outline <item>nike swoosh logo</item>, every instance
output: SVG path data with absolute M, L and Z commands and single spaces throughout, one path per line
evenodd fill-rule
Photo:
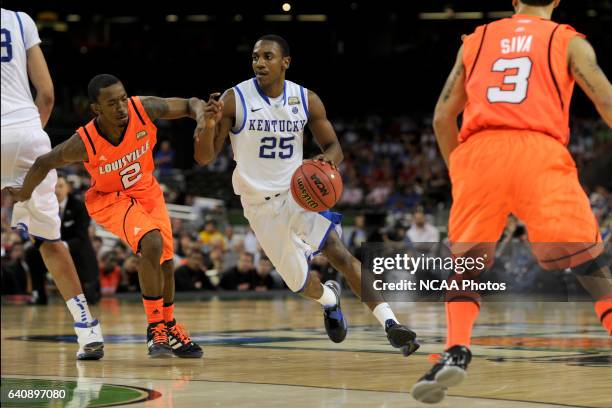
M 251 108 L 251 112 L 255 112 L 260 110 L 264 108 L 259 108 L 255 109 Z

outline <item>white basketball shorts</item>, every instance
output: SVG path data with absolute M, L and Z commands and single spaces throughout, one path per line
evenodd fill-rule
M 49 136 L 40 126 L 30 126 L 26 127 L 1 128 L 1 187 L 20 187 L 24 180 L 25 176 L 37 157 L 49 152 L 51 148 Z M 57 179 L 56 171 L 52 170 L 34 190 L 30 200 L 14 204 L 11 223 L 12 228 L 24 229 L 34 238 L 53 241 L 60 239 L 60 228 L 59 207 L 55 192 L 55 187 Z
M 332 228 L 336 228 L 337 234 L 341 235 L 340 214 L 327 211 L 319 213 L 304 210 L 295 201 L 290 193 L 286 192 L 261 203 L 251 204 L 245 197 L 241 197 L 245 216 L 249 222 L 262 248 L 274 266 L 290 289 L 295 292 L 301 291 L 304 287 L 309 269 L 309 262 L 311 257 L 322 249 Z

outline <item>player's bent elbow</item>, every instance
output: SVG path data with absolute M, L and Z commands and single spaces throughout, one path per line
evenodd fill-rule
M 37 105 L 41 108 L 43 108 L 52 109 L 54 105 L 55 100 L 54 95 L 52 89 L 51 92 L 45 91 L 39 92 L 37 96 L 36 97 L 36 105 Z

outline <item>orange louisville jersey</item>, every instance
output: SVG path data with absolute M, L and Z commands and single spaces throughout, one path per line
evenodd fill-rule
M 147 190 L 157 184 L 153 174 L 154 168 L 153 149 L 156 143 L 157 128 L 149 118 L 139 98 L 133 97 L 128 100 L 128 122 L 123 137 L 119 143 L 115 145 L 102 135 L 95 119 L 77 130 L 87 149 L 88 159 L 84 164 L 92 179 L 92 185 L 88 193 L 105 193 L 125 191 L 131 193 L 135 193 Z
M 463 63 L 466 73 L 465 86 L 467 98 L 459 140 L 463 142 L 472 135 L 482 130 L 503 129 L 537 131 L 551 136 L 566 145 L 569 141 L 569 107 L 575 81 L 569 72 L 567 60 L 567 50 L 570 40 L 575 36 L 585 37 L 571 27 L 538 17 L 523 15 L 512 16 L 477 28 L 474 33 L 466 37 L 463 44 Z

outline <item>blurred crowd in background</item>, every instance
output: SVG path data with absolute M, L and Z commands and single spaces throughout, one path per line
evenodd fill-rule
M 432 247 L 422 243 L 443 243 L 446 238 L 446 224 L 451 201 L 450 183 L 447 171 L 439 153 L 429 120 L 420 121 L 407 117 L 384 119 L 375 115 L 353 120 L 339 119 L 333 122 L 345 153 L 345 159 L 340 167 L 344 183 L 344 193 L 336 209 L 346 214 L 343 238 L 350 250 L 359 257 L 361 244 L 368 241 L 401 242 L 420 252 L 432 251 Z M 162 183 L 167 203 L 181 206 L 198 215 L 189 220 L 177 216 L 171 218 L 175 242 L 175 281 L 177 291 L 265 291 L 287 288 L 243 218 L 230 215 L 240 213 L 239 205 L 233 193 L 230 179 L 234 164 L 229 146 L 216 162 L 206 167 L 194 165 L 191 169 L 177 168 L 175 151 L 171 140 L 162 138 L 156 147 L 157 176 Z M 73 255 L 88 297 L 93 299 L 125 292 L 139 292 L 137 267 L 140 258 L 123 244 L 90 222 L 82 202 L 83 195 L 91 181 L 81 164 L 61 169 L 57 191 L 63 223 L 62 235 Z M 2 194 L 2 294 L 26 295 L 31 303 L 47 303 L 47 288 L 53 288 L 38 252 L 20 231 L 10 229 L 11 197 Z M 599 120 L 574 120 L 572 141 L 569 147 L 582 175 L 588 176 L 592 164 L 610 151 L 612 134 Z M 609 241 L 612 234 L 612 193 L 603 185 L 589 187 L 585 185 L 595 215 L 599 220 L 604 241 Z M 319 255 L 312 260 L 311 269 L 320 274 L 322 279 L 341 279 L 323 256 Z M 520 222 L 510 217 L 503 240 L 525 240 L 527 232 Z M 205 211 L 194 204 L 199 197 L 216 198 L 219 205 Z M 315 155 L 315 147 L 310 145 L 306 152 Z M 198 180 L 193 186 L 190 180 Z

